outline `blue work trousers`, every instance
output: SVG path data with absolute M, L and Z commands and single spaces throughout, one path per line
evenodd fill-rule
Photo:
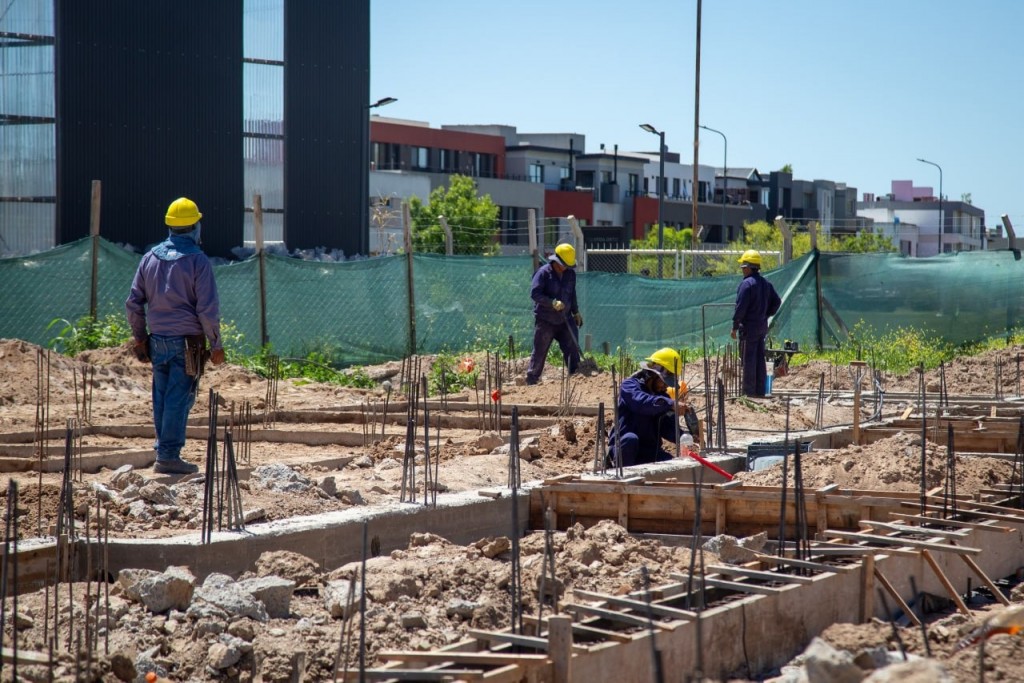
M 153 369 L 152 390 L 153 412 L 156 440 L 157 461 L 177 460 L 185 443 L 188 416 L 196 398 L 198 387 L 198 377 L 187 376 L 185 368 L 185 336 L 172 336 L 150 335 L 149 351 Z
M 743 371 L 742 378 L 744 395 L 752 397 L 765 397 L 767 381 L 765 335 L 748 336 L 741 333 L 740 348 L 742 357 Z
M 660 447 L 660 443 L 641 443 L 638 436 L 630 431 L 619 434 L 619 448 L 615 449 L 615 438 L 614 433 L 609 437 L 610 442 L 608 452 L 610 461 L 614 465 L 618 465 L 620 460 L 618 456 L 621 452 L 621 466 L 626 467 L 670 460 L 674 457 Z
M 543 371 L 547 355 L 553 340 L 557 340 L 569 374 L 575 373 L 580 362 L 580 355 L 576 338 L 576 327 L 574 323 L 566 319 L 561 323 L 553 323 L 540 320 L 535 321 L 533 348 L 526 375 L 527 383 L 533 384 L 538 381 Z

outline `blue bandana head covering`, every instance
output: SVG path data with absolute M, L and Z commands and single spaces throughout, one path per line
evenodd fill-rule
M 152 248 L 152 253 L 158 258 L 165 261 L 174 261 L 184 257 L 203 252 L 199 246 L 201 226 L 198 221 L 190 232 L 179 233 L 170 230 L 166 240 Z

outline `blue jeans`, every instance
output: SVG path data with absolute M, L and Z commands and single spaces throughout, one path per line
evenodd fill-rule
M 576 327 L 574 322 L 567 319 L 563 322 L 557 324 L 539 320 L 535 321 L 533 348 L 526 374 L 527 383 L 536 383 L 542 374 L 552 341 L 557 341 L 564 358 L 568 374 L 575 373 L 581 360 L 578 345 Z
M 152 393 L 154 423 L 156 435 L 157 460 L 164 461 L 178 459 L 185 442 L 188 415 L 195 401 L 198 388 L 198 378 L 188 376 L 185 371 L 185 337 L 151 335 L 149 352 L 153 368 Z

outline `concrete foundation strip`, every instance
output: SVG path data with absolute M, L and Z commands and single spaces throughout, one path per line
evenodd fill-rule
M 894 599 L 903 611 L 906 616 L 918 627 L 921 625 L 921 621 L 911 609 L 891 583 L 876 566 L 871 573 L 878 581 L 889 595 Z
M 921 554 L 933 571 L 940 582 L 946 590 L 950 598 L 957 606 L 957 607 L 966 617 L 971 615 L 970 611 L 931 553 L 928 549 L 922 549 Z

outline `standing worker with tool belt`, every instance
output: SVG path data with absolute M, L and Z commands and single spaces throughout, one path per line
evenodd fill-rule
M 535 325 L 533 349 L 526 375 L 526 385 L 536 384 L 540 379 L 552 341 L 557 340 L 565 361 L 568 373 L 573 375 L 577 371 L 581 358 L 578 342 L 578 329 L 584 322 L 579 312 L 576 294 L 575 251 L 570 244 L 562 243 L 557 245 L 547 264 L 539 268 L 533 276 L 531 288 L 531 298 L 534 303 Z
M 224 363 L 224 354 L 220 333 L 219 297 L 210 261 L 200 247 L 201 214 L 193 200 L 183 197 L 171 203 L 164 218 L 169 230 L 167 239 L 154 247 L 143 256 L 136 272 L 126 304 L 127 318 L 133 333 L 135 354 L 140 361 L 151 362 L 153 368 L 152 391 L 156 457 L 154 471 L 165 474 L 189 474 L 198 472 L 198 466 L 181 459 L 180 453 L 185 443 L 188 414 L 195 401 L 200 377 L 207 357 L 215 366 Z M 205 349 L 208 338 L 212 350 Z
M 760 272 L 762 261 L 760 253 L 753 249 L 745 251 L 739 260 L 742 268 L 743 279 L 738 287 L 732 325 L 731 338 L 739 338 L 743 369 L 743 393 L 749 397 L 759 398 L 765 396 L 767 375 L 765 351 L 765 341 L 768 330 L 768 319 L 777 313 L 781 304 L 781 299 L 771 283 L 764 279 Z
M 617 402 L 618 420 L 615 428 L 609 436 L 608 452 L 611 463 L 625 467 L 673 459 L 673 455 L 661 447 L 661 440 L 675 444 L 677 436 L 677 416 L 685 416 L 688 432 L 698 438 L 699 425 L 695 411 L 685 401 L 687 387 L 679 378 L 681 371 L 681 359 L 678 352 L 670 348 L 662 348 L 655 352 L 641 365 L 641 369 L 621 383 Z M 679 398 L 675 400 L 669 392 L 671 388 Z

